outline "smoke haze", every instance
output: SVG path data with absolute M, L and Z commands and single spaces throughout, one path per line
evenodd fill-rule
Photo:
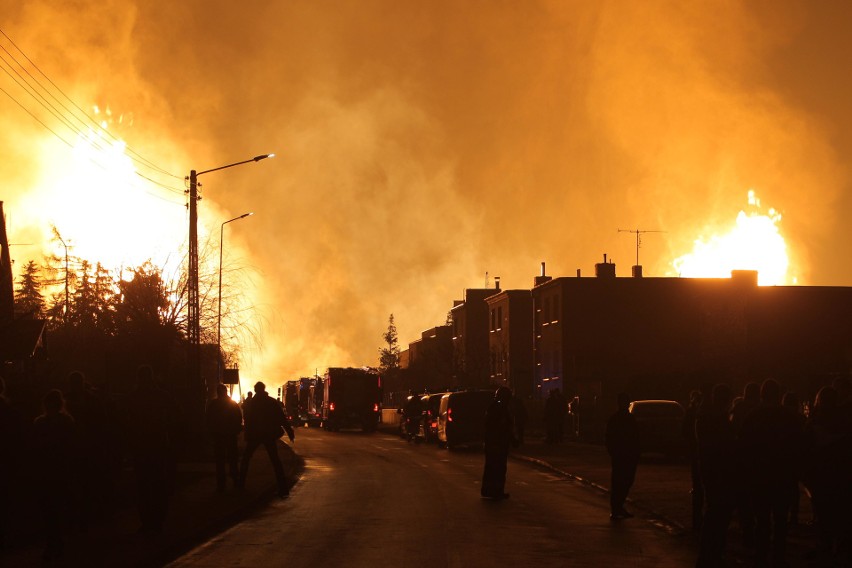
M 394 313 L 403 346 L 441 322 L 465 288 L 483 287 L 487 274 L 500 276 L 502 288 L 529 288 L 542 260 L 552 275 L 590 274 L 605 252 L 626 276 L 635 259 L 635 238 L 618 228 L 665 231 L 644 236 L 639 260 L 651 277 L 672 274 L 671 260 L 689 251 L 694 240 L 733 224 L 750 188 L 784 216 L 781 226 L 799 284 L 852 285 L 852 263 L 838 253 L 852 246 L 844 221 L 852 210 L 846 158 L 852 146 L 852 80 L 848 72 L 852 15 L 846 2 L 597 2 L 342 2 L 211 2 L 37 1 L 0 9 L 2 28 L 24 52 L 79 105 L 112 109 L 111 131 L 152 162 L 180 176 L 274 151 L 277 158 L 201 177 L 200 226 L 218 243 L 219 223 L 249 210 L 256 215 L 226 228 L 226 260 L 252 269 L 250 297 L 264 329 L 262 349 L 243 354 L 247 377 L 286 380 L 331 365 L 376 365 L 389 313 Z M 0 175 L 12 242 L 48 243 L 49 227 L 43 211 L 58 157 L 71 151 L 1 92 Z M 175 230 L 173 255 L 186 243 L 185 197 L 139 180 L 159 209 L 140 221 L 158 233 Z M 41 254 L 22 247 L 12 251 L 18 267 Z M 103 206 L 115 216 L 140 215 L 117 201 Z M 184 181 L 143 172 L 182 191 Z M 133 229 L 131 241 L 151 240 L 143 229 Z M 11 80 L 4 73 L 0 86 L 13 93 Z

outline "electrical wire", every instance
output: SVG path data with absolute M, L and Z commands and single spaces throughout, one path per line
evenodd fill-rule
M 118 138 L 117 138 L 71 99 L 63 90 L 42 71 L 35 62 L 31 60 L 23 50 L 0 28 L 0 32 L 9 42 L 44 79 L 57 91 L 78 111 L 91 122 L 98 131 L 101 131 L 118 143 Z M 136 152 L 133 148 L 126 146 L 128 153 L 133 155 L 139 163 L 162 174 L 181 180 L 181 176 L 173 174 L 151 162 Z M 74 117 L 82 122 L 73 112 L 58 99 L 36 78 L 7 50 L 3 48 L 16 63 L 52 98 Z
M 0 68 L 24 91 L 37 103 L 41 106 L 61 124 L 77 136 L 86 139 L 87 143 L 101 152 L 105 152 L 109 149 L 101 144 L 105 135 L 114 142 L 124 144 L 125 153 L 131 161 L 156 172 L 177 179 L 185 179 L 171 173 L 143 157 L 115 136 L 81 108 L 56 85 L 14 42 L 1 28 L 0 33 L 71 105 L 92 124 L 85 121 L 59 99 L 34 76 L 26 68 L 6 47 L 0 45 L 0 63 Z M 42 126 L 68 146 L 74 148 L 73 144 L 51 127 L 7 90 L 0 87 L 0 90 Z M 134 172 L 140 177 L 172 193 L 183 195 L 186 191 L 169 186 L 143 174 L 134 167 Z M 59 105 L 61 109 L 52 103 L 41 93 L 39 89 Z M 106 170 L 106 167 L 90 157 L 89 159 L 99 167 Z M 16 65 L 33 81 L 31 82 L 16 69 Z M 163 198 L 167 201 L 176 202 Z
M 71 148 L 75 147 L 74 146 L 46 124 L 9 93 L 4 89 L 0 86 L 0 90 L 5 94 L 35 120 L 60 140 Z

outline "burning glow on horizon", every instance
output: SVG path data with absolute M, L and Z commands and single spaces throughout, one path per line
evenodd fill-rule
M 740 211 L 732 228 L 724 234 L 715 234 L 706 239 L 696 239 L 692 252 L 679 257 L 673 261 L 674 268 L 681 277 L 729 278 L 732 270 L 758 270 L 758 285 L 773 285 L 796 284 L 796 279 L 788 276 L 790 262 L 787 253 L 787 246 L 779 228 L 782 215 L 771 207 L 766 214 L 762 213 L 760 201 L 753 190 L 748 191 L 749 212 Z

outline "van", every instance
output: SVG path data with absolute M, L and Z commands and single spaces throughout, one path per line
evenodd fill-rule
M 437 434 L 439 446 L 450 449 L 460 446 L 480 446 L 484 445 L 486 411 L 494 399 L 494 390 L 472 390 L 447 393 L 442 396 L 438 413 Z

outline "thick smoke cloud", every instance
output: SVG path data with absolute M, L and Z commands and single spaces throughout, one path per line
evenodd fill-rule
M 656 2 L 254 2 L 249 5 L 229 2 L 28 2 L 25 7 L 0 9 L 3 27 L 52 78 L 83 104 L 100 103 L 133 115 L 133 125 L 118 132 L 133 148 L 168 170 L 182 175 L 272 151 L 276 159 L 203 177 L 202 224 L 213 234 L 222 220 L 252 209 L 257 215 L 228 229 L 228 252 L 258 271 L 252 296 L 265 327 L 264 346 L 247 364 L 255 376 L 286 379 L 328 365 L 375 364 L 388 314 L 394 312 L 403 344 L 440 322 L 464 288 L 484 286 L 486 273 L 501 276 L 503 288 L 528 288 L 543 259 L 554 275 L 589 274 L 605 252 L 617 262 L 619 275 L 628 275 L 635 253 L 633 236 L 616 231 L 620 228 L 666 231 L 645 237 L 640 259 L 647 275 L 666 275 L 674 258 L 689 251 L 693 239 L 732 223 L 751 189 L 785 216 L 781 225 L 801 284 L 852 284 L 852 265 L 837 262 L 837 251 L 852 245 L 842 222 L 852 207 L 844 157 L 850 149 L 850 79 L 840 71 L 841 54 L 849 52 L 849 9 L 842 3 Z M 50 136 L 7 99 L 0 108 L 7 130 L 0 139 L 6 159 L 1 171 L 8 211 L 15 213 L 14 204 L 38 189 L 39 149 Z

